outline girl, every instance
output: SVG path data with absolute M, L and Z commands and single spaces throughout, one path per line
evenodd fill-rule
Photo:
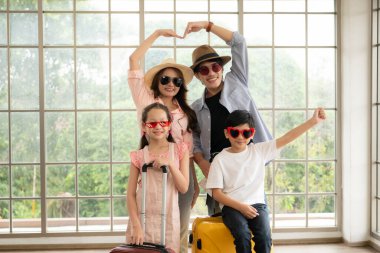
M 186 101 L 187 86 L 191 81 L 193 77 L 193 71 L 188 67 L 184 65 L 178 64 L 172 59 L 166 59 L 160 64 L 152 68 L 144 75 L 141 69 L 140 62 L 149 48 L 159 36 L 181 38 L 173 30 L 167 29 L 159 29 L 147 38 L 130 56 L 130 69 L 128 73 L 128 82 L 134 102 L 136 106 L 138 115 L 140 115 L 143 108 L 152 103 L 157 102 L 166 105 L 169 109 L 173 121 L 172 128 L 172 135 L 177 144 L 183 142 L 187 144 L 190 155 L 192 158 L 192 147 L 193 145 L 192 132 L 197 132 L 197 122 L 195 114 Z M 190 161 L 190 168 L 191 172 L 189 190 L 184 194 L 179 195 L 180 220 L 181 230 L 181 253 L 188 252 L 188 227 L 191 209 L 195 203 L 199 193 L 199 188 L 192 159 Z
M 187 192 L 189 183 L 189 156 L 186 143 L 176 144 L 170 132 L 171 118 L 168 108 L 160 103 L 153 103 L 145 108 L 142 114 L 142 123 L 141 127 L 144 133 L 141 139 L 140 150 L 131 152 L 130 156 L 131 158 L 130 174 L 127 192 L 127 204 L 130 218 L 127 229 L 127 243 L 142 244 L 144 241 L 156 243 L 160 243 L 161 214 L 160 212 L 162 204 L 161 194 L 157 194 L 161 189 L 162 184 L 161 171 L 158 169 L 163 165 L 168 165 L 169 169 L 167 184 L 167 209 L 166 230 L 165 234 L 166 238 L 165 245 L 178 253 L 180 249 L 179 240 L 180 235 L 179 224 L 178 192 L 184 193 Z M 139 178 L 141 172 L 142 164 L 152 162 L 154 169 L 147 172 L 146 215 L 146 225 L 144 234 L 139 215 L 141 210 L 141 186 Z

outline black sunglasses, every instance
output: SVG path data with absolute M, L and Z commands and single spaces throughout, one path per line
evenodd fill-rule
M 161 76 L 160 78 L 160 82 L 162 85 L 166 85 L 170 83 L 171 81 L 176 87 L 180 87 L 184 83 L 183 79 L 179 77 L 175 77 Z

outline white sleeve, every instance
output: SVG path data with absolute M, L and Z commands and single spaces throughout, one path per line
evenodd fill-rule
M 254 145 L 257 151 L 261 156 L 265 162 L 266 163 L 274 159 L 276 159 L 275 158 L 277 154 L 280 150 L 276 148 L 276 141 L 275 139 L 267 142 L 262 142 Z
M 206 185 L 206 189 L 211 189 L 216 188 L 223 189 L 223 176 L 221 168 L 219 163 L 215 160 L 211 163 L 210 170 L 208 176 Z

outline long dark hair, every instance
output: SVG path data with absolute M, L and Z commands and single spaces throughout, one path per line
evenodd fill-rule
M 146 123 L 149 111 L 150 111 L 153 109 L 159 109 L 163 110 L 166 114 L 168 120 L 171 121 L 171 116 L 168 108 L 164 105 L 156 102 L 157 103 L 153 103 L 145 107 L 142 113 L 142 122 L 145 123 Z M 145 135 L 146 134 L 143 134 L 140 140 L 140 149 L 142 149 L 146 146 L 150 144 L 149 143 Z M 175 141 L 170 132 L 169 130 L 169 134 L 167 138 L 168 141 L 171 142 L 175 143 Z
M 179 105 L 184 112 L 188 119 L 188 125 L 186 130 L 189 132 L 199 132 L 199 128 L 198 127 L 196 114 L 188 104 L 187 101 L 187 93 L 188 91 L 185 85 L 181 85 L 178 92 L 174 97 L 177 101 Z M 168 68 L 166 68 L 161 70 L 153 77 L 151 88 L 154 94 L 154 98 L 158 98 L 160 94 L 159 87 L 160 80 L 159 82 L 159 80 L 162 75 L 162 73 Z M 176 68 L 171 69 L 175 70 L 177 74 L 180 78 L 184 79 L 183 74 L 180 70 Z

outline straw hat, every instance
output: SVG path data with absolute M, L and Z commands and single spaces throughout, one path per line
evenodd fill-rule
M 153 67 L 147 71 L 144 78 L 145 82 L 145 84 L 149 87 L 147 88 L 151 88 L 152 82 L 156 74 L 163 69 L 168 68 L 173 68 L 177 69 L 181 71 L 184 79 L 184 84 L 186 85 L 191 82 L 192 79 L 194 74 L 193 73 L 192 69 L 187 66 L 181 64 L 177 64 L 174 59 L 170 58 L 163 60 L 160 64 Z
M 221 59 L 221 60 L 223 64 L 224 65 L 231 60 L 231 56 L 219 56 L 219 55 L 211 46 L 207 45 L 203 45 L 198 47 L 193 51 L 192 58 L 193 65 L 189 67 L 194 70 L 199 64 L 203 62 L 208 61 L 215 59 Z

